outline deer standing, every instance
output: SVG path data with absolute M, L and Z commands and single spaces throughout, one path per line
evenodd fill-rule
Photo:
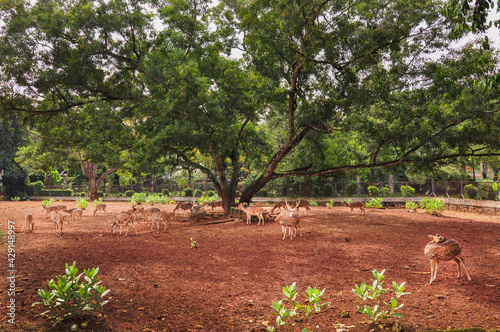
M 353 202 L 349 203 L 348 204 L 345 200 L 342 204 L 343 206 L 347 206 L 351 208 L 351 213 L 353 213 L 353 209 L 355 208 L 359 208 L 360 209 L 360 213 L 363 212 L 361 213 L 365 214 L 365 208 L 364 210 L 365 205 L 364 202 L 358 201 Z
M 458 270 L 458 274 L 457 278 L 460 278 L 461 273 L 460 268 L 460 263 L 462 263 L 467 276 L 468 280 L 471 281 L 471 279 L 469 275 L 463 259 L 460 254 L 461 254 L 461 247 L 459 243 L 453 239 L 448 239 L 443 236 L 438 234 L 434 235 L 427 235 L 432 239 L 425 247 L 424 251 L 425 255 L 430 261 L 431 265 L 431 269 L 430 284 L 436 279 L 439 261 L 448 261 L 453 260 L 456 262 Z
M 256 216 L 258 217 L 258 225 L 260 225 L 261 220 L 264 226 L 264 219 L 263 215 L 264 209 L 261 207 L 249 207 L 251 206 L 244 207 L 245 203 L 239 203 L 238 208 L 242 210 L 246 215 L 247 224 L 251 224 L 251 217 L 255 215 Z
M 290 236 L 290 240 L 296 237 L 297 229 L 300 229 L 300 236 L 303 236 L 302 230 L 300 224 L 300 216 L 298 212 L 298 207 L 299 203 L 298 200 L 292 209 L 285 199 L 285 205 L 286 209 L 282 212 L 281 209 L 276 218 L 282 227 L 283 239 L 284 240 L 288 232 Z
M 98 211 L 103 211 L 103 213 L 104 213 L 108 212 L 106 210 L 106 204 L 102 204 L 102 203 L 95 206 L 94 213 L 94 217 Z
M 133 215 L 125 212 L 122 212 L 117 214 L 115 218 L 111 227 L 112 233 L 113 234 L 115 233 L 115 229 L 117 225 L 120 225 L 120 236 L 122 229 L 123 225 L 127 225 L 127 231 L 125 235 L 126 236 L 128 235 L 129 227 L 130 224 L 135 229 L 136 235 L 138 234 L 135 226 L 133 223 Z

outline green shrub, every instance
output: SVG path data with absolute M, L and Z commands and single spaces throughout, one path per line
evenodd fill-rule
M 140 204 L 145 203 L 147 198 L 147 194 L 145 193 L 134 193 L 131 198 L 130 201 L 132 204 Z
M 36 196 L 40 196 L 41 190 L 43 189 L 44 185 L 45 184 L 41 181 L 37 181 L 35 182 L 31 182 L 29 186 L 33 188 L 33 194 Z
M 433 199 L 426 197 L 419 202 L 420 207 L 426 210 L 426 213 L 436 215 L 440 215 L 444 209 L 445 203 L 441 200 L 443 199 Z
M 194 197 L 202 197 L 203 195 L 203 191 L 199 189 L 196 189 L 194 192 Z
M 409 212 L 416 212 L 417 206 L 417 204 L 416 203 L 412 201 L 409 201 L 405 203 L 405 209 L 409 210 Z
M 328 197 L 333 195 L 334 191 L 334 187 L 331 183 L 327 183 L 323 185 L 322 192 L 323 197 Z
M 52 189 L 48 190 L 44 189 L 41 189 L 40 192 L 40 196 L 61 196 L 68 197 L 73 196 L 73 191 L 70 189 Z
M 388 196 L 390 193 L 390 188 L 388 186 L 384 186 L 382 189 L 384 196 Z
M 383 208 L 383 198 L 381 197 L 372 197 L 370 201 L 365 203 L 365 206 L 368 207 L 372 208 L 381 209 Z
M 132 190 L 127 190 L 125 193 L 125 197 L 132 197 L 134 193 L 134 191 Z
M 481 199 L 490 200 L 495 200 L 496 195 L 495 194 L 495 189 L 494 191 L 492 184 L 494 184 L 490 181 L 481 181 L 479 184 L 480 191 L 481 195 Z
M 89 202 L 84 198 L 81 198 L 77 200 L 77 208 L 83 210 L 85 210 L 88 206 Z
M 189 188 L 185 188 L 187 189 L 184 189 L 184 196 L 187 197 L 193 197 L 194 192 L 193 189 Z
M 401 192 L 403 196 L 415 196 L 415 189 L 413 187 L 409 186 L 404 186 L 404 185 L 400 187 Z
M 211 190 L 209 190 L 208 192 L 207 190 L 206 196 L 211 197 L 216 195 L 215 191 Z
M 370 195 L 370 196 L 375 197 L 380 195 L 380 189 L 378 187 L 374 186 L 368 186 L 368 188 L 367 188 Z
M 163 194 L 166 196 L 170 196 L 170 191 L 166 188 L 163 189 Z
M 351 196 L 355 194 L 357 190 L 358 186 L 359 185 L 355 182 L 352 182 L 345 186 L 345 191 L 348 196 Z
M 466 198 L 475 199 L 477 196 L 478 192 L 478 188 L 472 184 L 467 184 L 469 185 L 464 186 L 464 195 Z
M 99 268 L 85 269 L 83 273 L 77 275 L 78 270 L 74 261 L 72 266 L 70 266 L 66 263 L 65 275 L 57 276 L 57 281 L 52 280 L 48 281 L 48 289 L 39 289 L 38 292 L 43 301 L 34 304 L 43 304 L 47 310 L 40 315 L 47 315 L 54 320 L 53 326 L 67 319 L 81 316 L 88 311 L 98 309 L 108 302 L 103 299 L 109 291 L 105 286 L 99 286 L 100 282 L 97 276 Z M 80 283 L 80 279 L 85 273 L 85 281 Z
M 263 188 L 259 190 L 255 195 L 257 197 L 267 197 L 268 193 L 267 189 Z

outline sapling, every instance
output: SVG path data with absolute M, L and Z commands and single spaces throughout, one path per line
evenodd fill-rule
M 307 305 L 302 305 L 297 299 L 296 284 L 295 281 L 292 285 L 283 287 L 283 293 L 285 296 L 285 302 L 289 303 L 288 307 L 284 304 L 282 300 L 271 304 L 277 315 L 276 322 L 278 327 L 282 326 L 287 329 L 295 325 L 295 322 L 298 322 L 298 329 L 302 332 L 314 331 L 317 322 L 312 322 L 312 315 L 317 314 L 318 319 L 322 308 L 331 303 L 321 303 L 326 288 L 320 291 L 316 288 L 308 287 L 306 294 L 305 292 Z M 273 326 L 267 326 L 268 331 L 273 332 L 277 330 L 277 328 Z M 307 326 L 302 329 L 302 325 L 305 320 Z M 309 329 L 312 325 L 313 329 Z
M 85 198 L 81 198 L 77 200 L 77 208 L 83 210 L 84 210 L 88 207 L 89 201 L 88 202 Z M 95 203 L 97 201 L 94 201 L 94 205 Z
M 190 243 L 190 246 L 192 249 L 200 247 L 199 246 L 199 245 L 196 240 L 195 240 L 192 238 L 189 239 Z
M 402 296 L 410 293 L 404 291 L 406 283 L 404 282 L 399 285 L 395 282 L 392 283 L 393 287 L 393 291 L 396 297 L 391 297 L 389 302 L 384 301 L 384 295 L 388 290 L 383 288 L 383 284 L 385 269 L 381 273 L 376 270 L 373 270 L 372 273 L 375 279 L 372 285 L 367 285 L 364 281 L 359 287 L 356 283 L 355 289 L 352 289 L 353 293 L 364 301 L 371 300 L 375 305 L 371 308 L 367 303 L 363 307 L 357 306 L 358 312 L 359 312 L 367 316 L 371 322 L 375 324 L 383 319 L 387 319 L 391 316 L 402 318 L 404 315 L 395 311 L 405 306 L 403 303 L 399 304 L 397 300 Z M 390 310 L 384 310 L 384 303 Z
M 48 289 L 39 289 L 38 293 L 44 302 L 39 302 L 33 303 L 33 305 L 42 304 L 48 310 L 39 315 L 47 315 L 54 320 L 54 326 L 63 321 L 71 318 L 81 316 L 87 311 L 98 309 L 109 301 L 103 299 L 109 291 L 105 286 L 100 286 L 99 277 L 96 276 L 100 268 L 85 269 L 83 273 L 77 275 L 78 271 L 76 267 L 76 261 L 70 266 L 65 262 L 65 275 L 57 276 L 57 282 L 53 279 L 48 282 Z M 80 282 L 80 278 L 84 275 L 85 281 Z

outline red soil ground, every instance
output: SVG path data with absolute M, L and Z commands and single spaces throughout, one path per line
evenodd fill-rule
M 498 216 L 445 211 L 442 216 L 427 215 L 422 211 L 410 213 L 403 209 L 366 210 L 366 216 L 346 207 L 314 207 L 308 215 L 302 215 L 303 237 L 282 240 L 280 224 L 270 221 L 258 227 L 256 222 L 248 225 L 240 220 L 223 220 L 220 210 L 206 218 L 195 220 L 179 216 L 165 230 L 150 232 L 150 226 L 142 222 L 137 225 L 139 236 L 112 235 L 109 228 L 115 214 L 130 207 L 130 203 L 108 202 L 108 212 L 93 216 L 92 209 L 85 210 L 82 223 L 65 222 L 62 237 L 54 235 L 54 225 L 42 211 L 40 202 L 4 202 L 0 203 L 1 229 L 6 230 L 8 220 L 16 222 L 15 267 L 18 274 L 15 284 L 15 327 L 8 323 L 6 304 L 9 300 L 7 278 L 7 245 L 1 246 L 2 258 L 1 298 L 0 331 L 37 331 L 50 329 L 51 321 L 39 316 L 43 308 L 31 304 L 40 300 L 36 289 L 47 287 L 47 280 L 64 273 L 64 264 L 76 261 L 78 269 L 97 267 L 103 284 L 110 289 L 108 304 L 86 318 L 89 324 L 81 331 L 266 331 L 266 325 L 276 325 L 271 302 L 283 299 L 282 287 L 297 282 L 298 298 L 303 304 L 306 287 L 327 288 L 323 302 L 331 302 L 318 317 L 316 331 L 360 331 L 379 330 L 364 322 L 366 318 L 357 312 L 358 299 L 352 292 L 353 285 L 372 281 L 372 270 L 386 270 L 385 288 L 391 288 L 392 281 L 407 283 L 407 291 L 412 293 L 399 299 L 405 304 L 401 311 L 406 317 L 396 320 L 408 331 L 427 331 L 478 327 L 500 331 L 500 224 Z M 430 265 L 423 252 L 429 235 L 437 233 L 459 240 L 472 281 L 463 278 L 457 279 L 455 262 L 441 263 L 435 284 L 429 285 Z M 33 213 L 36 227 L 33 234 L 20 233 L 26 212 Z M 53 330 L 69 331 L 68 324 L 62 324 Z M 189 238 L 195 239 L 199 245 L 195 250 L 191 248 Z M 70 208 L 75 207 L 75 202 L 62 202 Z M 174 205 L 160 207 L 170 212 Z

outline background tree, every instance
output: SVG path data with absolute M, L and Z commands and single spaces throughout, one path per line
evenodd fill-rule
M 17 149 L 25 145 L 21 125 L 16 116 L 11 116 L 6 119 L 0 119 L 0 181 L 3 185 L 4 189 L 7 193 L 0 193 L 10 195 L 12 196 L 17 195 L 23 190 L 23 185 L 26 173 L 14 159 Z

